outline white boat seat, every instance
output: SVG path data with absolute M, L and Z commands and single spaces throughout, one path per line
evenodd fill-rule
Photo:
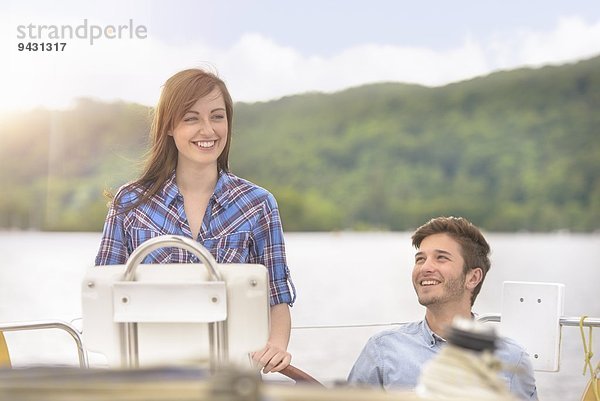
M 214 347 L 223 347 L 225 358 L 217 362 L 249 366 L 249 353 L 260 349 L 267 343 L 269 332 L 268 274 L 265 266 L 254 264 L 217 264 L 207 250 L 191 239 L 174 236 L 164 236 L 147 241 L 132 254 L 126 265 L 96 266 L 87 269 L 82 285 L 82 308 L 83 340 L 87 350 L 105 355 L 109 367 L 139 366 L 126 356 L 129 349 L 128 338 L 132 335 L 137 337 L 137 353 L 140 366 L 195 364 L 205 365 L 215 353 Z M 137 265 L 137 261 L 142 260 L 150 251 L 165 246 L 175 246 L 190 250 L 209 264 L 167 264 Z M 124 328 L 129 325 L 135 329 L 129 335 Z M 224 331 L 214 330 L 213 324 L 220 324 Z M 133 281 L 124 280 L 128 273 Z

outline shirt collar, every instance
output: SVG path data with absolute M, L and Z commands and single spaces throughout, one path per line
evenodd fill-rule
M 233 183 L 232 176 L 228 172 L 221 170 L 219 173 L 219 177 L 214 190 L 213 197 L 216 202 L 220 204 L 223 208 L 227 207 L 231 199 L 230 192 L 234 184 Z
M 171 174 L 167 179 L 164 185 L 163 190 L 163 194 L 165 201 L 166 206 L 170 206 L 172 202 L 180 196 L 181 196 L 178 188 L 175 181 L 175 170 L 173 170 Z
M 432 331 L 427 322 L 426 319 L 423 319 L 422 324 L 422 333 L 424 337 L 424 339 L 427 345 L 431 348 L 433 348 L 436 344 L 437 343 L 444 343 L 447 341 L 446 340 Z
M 424 338 L 425 342 L 432 348 L 438 342 L 442 343 L 446 343 L 446 339 L 438 335 L 432 331 L 427 322 L 425 317 L 422 322 L 422 331 Z M 477 314 L 470 312 L 473 319 L 477 319 Z

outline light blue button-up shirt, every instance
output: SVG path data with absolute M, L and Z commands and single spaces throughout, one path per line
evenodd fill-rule
M 431 330 L 426 321 L 422 321 L 404 324 L 397 328 L 384 331 L 373 336 L 369 339 L 350 372 L 348 379 L 350 383 L 374 385 L 388 389 L 392 388 L 396 389 L 413 390 L 416 386 L 420 376 L 423 365 L 436 355 L 447 342 Z M 510 391 L 519 398 L 525 400 L 537 400 L 537 394 L 531 361 L 524 349 L 511 339 L 501 337 L 496 342 L 495 356 L 506 365 L 516 368 L 502 372 Z

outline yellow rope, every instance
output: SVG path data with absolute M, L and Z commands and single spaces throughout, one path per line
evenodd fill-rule
M 10 357 L 8 349 L 3 333 L 0 330 L 0 368 L 6 367 L 10 368 L 11 366 Z
M 586 341 L 584 329 L 584 320 L 589 316 L 582 316 L 579 323 L 580 331 L 582 337 L 582 341 L 584 350 L 584 364 L 583 375 L 585 375 L 588 368 L 589 368 L 591 379 L 590 385 L 592 389 L 596 399 L 596 401 L 600 401 L 600 393 L 598 387 L 598 379 L 600 372 L 600 361 L 594 370 L 591 360 L 593 356 L 592 335 L 592 326 L 589 327 L 589 344 L 586 344 Z

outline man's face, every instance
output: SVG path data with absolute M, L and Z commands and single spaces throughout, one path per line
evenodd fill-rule
M 470 293 L 466 287 L 466 276 L 463 271 L 464 261 L 459 243 L 446 233 L 430 235 L 423 240 L 415 256 L 415 263 L 412 275 L 413 284 L 420 304 L 426 307 L 454 303 L 470 302 Z

